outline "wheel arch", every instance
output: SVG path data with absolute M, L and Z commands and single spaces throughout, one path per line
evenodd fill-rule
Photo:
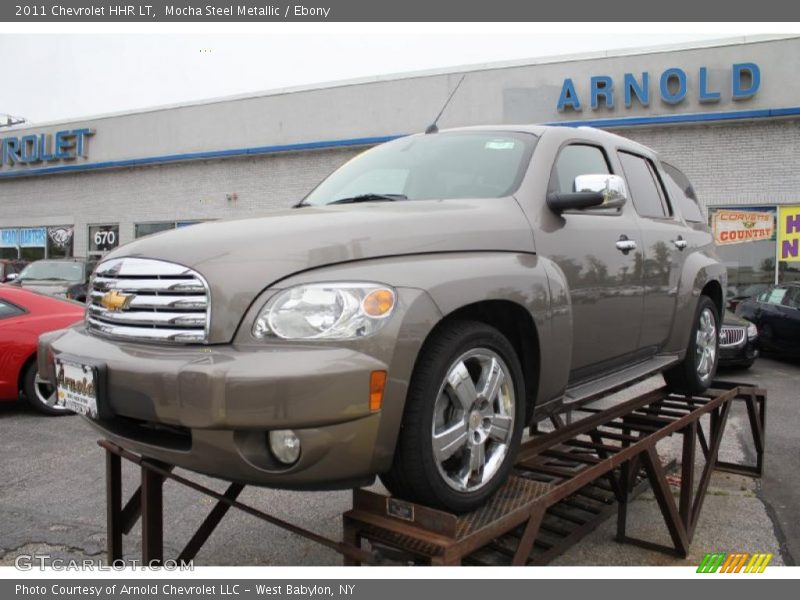
M 710 298 L 714 303 L 717 308 L 720 320 L 722 320 L 724 313 L 724 298 L 721 284 L 716 280 L 710 280 L 702 289 L 700 294 Z
M 724 292 L 727 282 L 727 274 L 725 266 L 714 257 L 704 252 L 695 252 L 686 259 L 680 281 L 676 311 L 671 333 L 667 342 L 664 347 L 664 351 L 677 354 L 682 358 L 688 345 L 697 305 L 701 296 L 707 296 L 713 301 L 718 310 L 721 320 L 724 313 Z
M 31 365 L 36 363 L 37 357 L 37 352 L 35 349 L 23 362 L 17 375 L 17 388 L 18 392 L 24 392 L 24 384 L 25 376 L 27 372 Z
M 536 323 L 528 310 L 523 306 L 510 300 L 502 299 L 487 299 L 463 305 L 446 314 L 427 335 L 417 359 L 421 356 L 427 344 L 436 334 L 451 323 L 459 321 L 477 321 L 497 329 L 506 337 L 514 348 L 522 367 L 522 373 L 525 384 L 526 421 L 529 421 L 532 416 L 538 394 L 541 364 L 541 344 Z

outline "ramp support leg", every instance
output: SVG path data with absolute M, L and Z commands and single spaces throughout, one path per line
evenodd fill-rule
M 148 468 L 148 461 L 144 460 L 141 464 L 141 488 L 142 548 L 142 560 L 145 565 L 159 565 L 163 560 L 163 490 L 164 476 Z
M 122 559 L 123 554 L 122 547 L 123 534 L 122 517 L 122 491 L 121 468 L 121 457 L 106 449 L 106 473 L 107 525 L 107 558 L 110 564 Z

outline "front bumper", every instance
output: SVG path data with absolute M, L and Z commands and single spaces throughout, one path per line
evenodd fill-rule
M 278 343 L 256 345 L 162 346 L 106 340 L 87 333 L 82 325 L 40 338 L 40 371 L 54 381 L 54 358 L 103 365 L 104 385 L 98 400 L 107 416 L 89 423 L 107 438 L 127 449 L 180 467 L 242 483 L 299 489 L 334 489 L 367 483 L 390 464 L 399 427 L 410 373 L 392 363 L 396 348 L 396 331 L 367 340 L 356 348 L 323 344 L 309 345 Z M 275 429 L 293 429 L 301 441 L 301 457 L 289 468 L 275 459 L 268 447 L 268 431 Z M 369 406 L 370 374 L 377 369 L 389 372 L 381 411 L 371 412 Z
M 759 357 L 758 338 L 748 339 L 745 334 L 745 338 L 740 344 L 725 346 L 720 346 L 720 365 L 724 367 L 727 366 L 739 366 L 750 365 Z

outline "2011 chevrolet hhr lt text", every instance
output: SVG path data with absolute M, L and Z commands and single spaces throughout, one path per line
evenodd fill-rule
M 257 218 L 199 225 L 138 240 L 113 252 L 97 267 L 90 286 L 85 323 L 41 338 L 40 372 L 58 387 L 52 400 L 86 416 L 107 438 L 135 451 L 186 468 L 243 483 L 302 489 L 342 488 L 371 482 L 376 474 L 397 496 L 456 511 L 478 507 L 507 478 L 526 423 L 660 370 L 673 390 L 694 393 L 704 390 L 715 376 L 726 273 L 716 256 L 688 179 L 649 149 L 616 135 L 585 128 L 525 126 L 462 129 L 404 137 L 369 150 L 335 171 L 295 207 Z

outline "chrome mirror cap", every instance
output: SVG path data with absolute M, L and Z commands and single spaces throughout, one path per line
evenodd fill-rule
M 619 208 L 623 206 L 628 198 L 627 188 L 624 180 L 621 176 L 610 174 L 588 174 L 577 176 L 574 181 L 574 188 L 576 193 L 588 192 L 599 193 L 603 195 L 603 203 L 595 208 Z

